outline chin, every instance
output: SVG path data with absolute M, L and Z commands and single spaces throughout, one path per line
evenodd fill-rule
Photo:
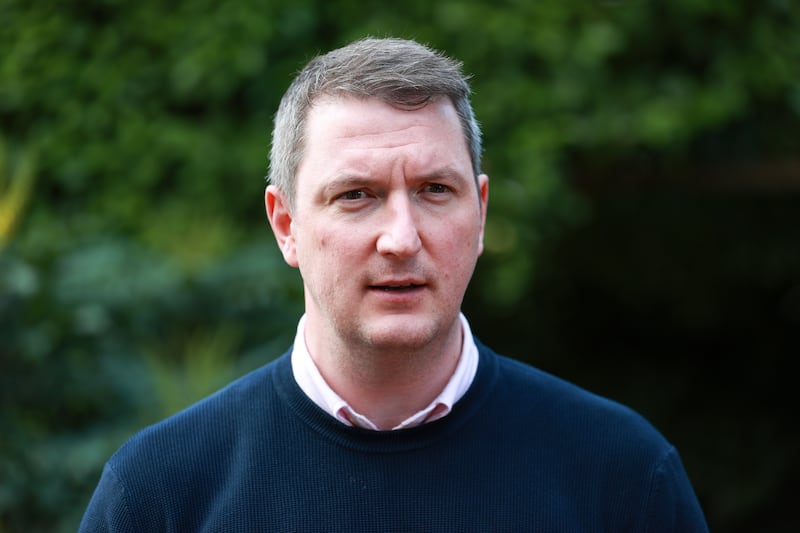
M 424 349 L 434 343 L 440 337 L 447 334 L 433 321 L 425 322 L 415 320 L 413 324 L 405 321 L 389 321 L 366 328 L 363 332 L 363 338 L 367 344 L 375 348 L 390 351 L 412 351 Z
M 387 352 L 414 352 L 419 351 L 430 345 L 432 339 L 429 337 L 405 336 L 401 337 L 391 336 L 381 336 L 369 338 L 367 342 L 372 348 Z

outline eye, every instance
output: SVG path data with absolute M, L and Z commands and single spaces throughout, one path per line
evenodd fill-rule
M 366 197 L 364 190 L 352 190 L 344 193 L 338 196 L 338 199 L 345 200 L 358 200 L 362 199 Z
M 426 191 L 431 193 L 438 194 L 446 193 L 450 191 L 449 187 L 445 185 L 437 183 L 433 183 L 426 185 Z

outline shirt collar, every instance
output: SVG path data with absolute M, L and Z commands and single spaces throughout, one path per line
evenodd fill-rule
M 316 404 L 326 412 L 348 426 L 356 426 L 373 430 L 379 429 L 371 420 L 356 411 L 328 385 L 311 357 L 305 342 L 305 314 L 298 323 L 291 359 L 293 375 L 301 390 Z M 449 414 L 453 406 L 468 390 L 476 374 L 478 363 L 478 351 L 468 321 L 461 312 L 459 316 L 462 327 L 462 349 L 457 366 L 447 384 L 431 403 L 396 426 L 393 430 L 413 427 L 439 419 Z

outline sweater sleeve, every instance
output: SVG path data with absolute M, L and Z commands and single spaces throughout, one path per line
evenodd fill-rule
M 671 446 L 654 470 L 650 493 L 648 500 L 644 531 L 648 533 L 708 533 L 708 527 L 703 513 L 676 449 Z
M 110 464 L 106 464 L 102 476 L 85 512 L 79 527 L 79 533 L 119 533 L 135 531 L 131 518 L 131 514 L 126 501 L 124 487 Z

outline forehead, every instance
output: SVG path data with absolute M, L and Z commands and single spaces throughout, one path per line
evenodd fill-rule
M 367 157 L 372 150 L 375 157 L 385 157 L 402 154 L 424 157 L 426 153 L 436 152 L 436 157 L 470 162 L 466 143 L 456 110 L 449 99 L 443 98 L 430 101 L 424 105 L 412 108 L 394 106 L 376 98 L 360 98 L 352 96 L 324 96 L 315 101 L 309 112 L 305 129 L 304 156 L 300 166 L 324 155 L 331 164 L 331 158 L 339 160 L 353 154 Z

